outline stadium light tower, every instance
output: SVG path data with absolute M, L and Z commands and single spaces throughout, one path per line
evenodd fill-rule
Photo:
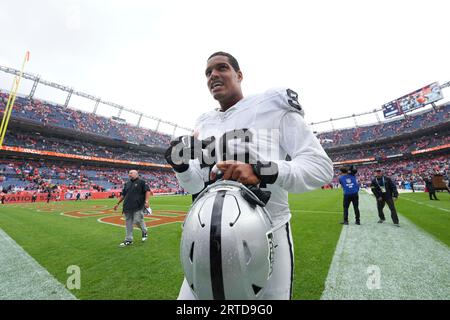
M 177 128 L 177 126 L 175 123 L 174 128 L 172 136 L 175 137 L 175 132 Z
M 381 124 L 381 121 L 378 115 L 377 109 L 374 109 L 373 112 L 374 113 L 378 123 Z
M 101 102 L 101 98 L 97 98 L 95 101 L 96 101 L 93 112 L 93 114 L 96 114 L 98 107 L 99 103 Z
M 72 87 L 69 92 L 65 102 L 64 107 L 67 108 L 72 94 L 74 90 Z
M 358 127 L 358 124 L 356 119 L 356 115 L 354 114 L 352 115 L 355 125 L 355 127 Z
M 117 117 L 119 117 L 119 119 L 124 108 L 125 107 L 121 106 L 118 108 L 119 110 Z
M 33 83 L 32 89 L 31 90 L 28 96 L 29 99 L 32 99 L 35 93 L 35 92 L 40 80 L 40 75 L 37 75 Z

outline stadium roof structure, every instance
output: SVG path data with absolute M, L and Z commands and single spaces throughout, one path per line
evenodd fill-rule
M 159 127 L 160 123 L 163 123 L 173 127 L 173 136 L 177 128 L 183 129 L 190 132 L 193 130 L 187 127 L 149 115 L 143 113 L 113 102 L 104 101 L 99 97 L 74 90 L 74 88 L 62 85 L 43 79 L 39 76 L 24 72 L 21 77 L 34 82 L 31 90 L 27 97 L 31 99 L 34 95 L 37 87 L 40 84 L 54 88 L 68 93 L 63 107 L 68 107 L 72 95 L 79 96 L 91 100 L 95 102 L 93 113 L 95 114 L 100 103 L 118 109 L 118 114 L 114 117 L 120 119 L 121 113 L 125 111 L 139 116 L 136 126 L 140 126 L 141 121 L 143 117 L 156 121 L 157 125 L 154 131 L 159 131 Z M 16 76 L 20 76 L 20 71 L 16 69 L 0 65 L 0 71 L 11 74 Z
M 356 127 L 363 127 L 368 126 L 395 121 L 411 113 L 418 114 L 425 111 L 421 108 L 422 109 L 411 110 L 404 113 L 394 118 L 386 119 L 382 121 L 377 113 L 383 111 L 383 108 L 376 108 L 371 111 L 368 111 L 340 117 L 314 122 L 308 123 L 312 126 L 320 124 L 330 123 L 332 130 L 323 130 L 320 132 L 328 132 L 338 130 L 343 130 L 353 128 L 351 127 L 343 127 L 336 130 L 332 122 L 335 121 L 344 120 L 353 118 Z M 374 114 L 378 122 L 366 123 L 359 125 L 356 119 L 361 116 Z M 439 86 L 441 89 L 445 88 L 450 87 L 450 81 L 449 81 Z M 434 102 L 432 105 L 434 106 Z
M 74 88 L 62 85 L 42 79 L 39 75 L 35 75 L 28 73 L 23 73 L 23 78 L 33 81 L 33 85 L 31 90 L 27 97 L 32 99 L 38 85 L 42 84 L 68 93 L 64 106 L 67 108 L 72 95 L 76 95 L 96 102 L 92 113 L 96 114 L 99 104 L 104 104 L 119 110 L 117 116 L 113 116 L 112 119 L 121 120 L 120 118 L 122 111 L 125 111 L 139 116 L 136 126 L 140 126 L 141 121 L 143 117 L 156 121 L 157 123 L 155 131 L 159 131 L 160 122 L 173 127 L 173 132 L 172 136 L 174 136 L 177 128 L 186 130 L 192 133 L 193 129 L 143 113 L 113 102 L 104 101 L 99 97 L 74 90 Z M 331 130 L 319 130 L 321 132 L 336 131 L 333 122 L 348 119 L 353 119 L 356 127 L 373 125 L 396 120 L 400 117 L 382 121 L 378 115 L 378 112 L 382 111 L 382 108 L 375 108 L 373 110 L 335 118 L 331 118 L 326 120 L 309 123 L 314 128 L 315 125 L 330 123 Z M 377 122 L 358 124 L 357 117 L 368 115 L 373 114 L 377 118 Z M 0 71 L 17 76 L 21 73 L 16 69 L 0 65 Z M 450 81 L 449 81 L 439 86 L 442 89 L 450 86 Z M 338 129 L 349 129 L 344 127 Z

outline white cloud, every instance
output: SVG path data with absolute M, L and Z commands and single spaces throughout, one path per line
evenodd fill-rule
M 26 69 L 48 80 L 74 87 L 79 90 L 191 128 L 196 117 L 217 105 L 207 91 L 203 73 L 207 57 L 214 51 L 225 50 L 236 56 L 244 73 L 243 94 L 250 94 L 264 91 L 271 87 L 288 86 L 299 92 L 308 123 L 377 109 L 384 103 L 434 81 L 448 81 L 450 49 L 446 32 L 450 4 L 445 0 L 416 1 L 389 1 L 365 2 L 353 0 L 285 1 L 176 1 L 41 1 L 37 3 L 22 0 L 0 5 L 0 17 L 7 27 L 2 44 L 0 62 L 18 68 L 24 52 L 29 49 L 33 55 Z M 23 18 L 17 23 L 19 9 L 25 7 Z

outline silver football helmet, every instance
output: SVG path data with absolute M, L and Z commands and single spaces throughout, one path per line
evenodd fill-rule
M 199 195 L 193 204 L 184 222 L 181 244 L 181 260 L 186 279 L 194 295 L 201 300 L 225 300 L 260 299 L 264 293 L 269 279 L 271 277 L 274 259 L 273 224 L 269 214 L 264 207 L 264 203 L 251 191 L 242 184 L 232 181 L 218 181 L 207 188 Z

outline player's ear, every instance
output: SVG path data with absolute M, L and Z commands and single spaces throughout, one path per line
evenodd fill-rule
M 237 77 L 239 84 L 243 79 L 243 74 L 241 70 L 240 69 L 237 73 Z

